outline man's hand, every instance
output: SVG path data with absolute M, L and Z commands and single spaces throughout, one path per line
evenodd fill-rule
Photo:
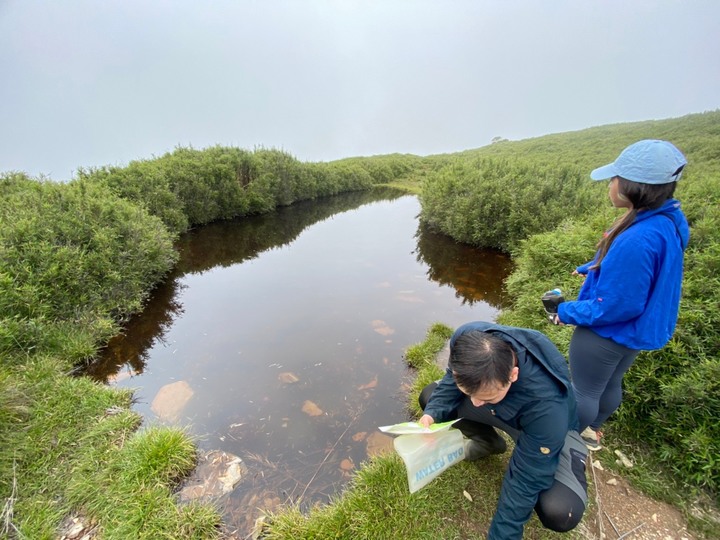
M 435 422 L 433 418 L 428 415 L 424 415 L 419 419 L 418 424 L 426 428 L 428 428 Z

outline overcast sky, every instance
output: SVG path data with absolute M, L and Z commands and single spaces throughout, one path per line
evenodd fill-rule
M 283 149 L 304 162 L 399 152 L 427 155 L 483 147 L 496 135 L 514 140 L 612 123 L 675 117 L 720 108 L 720 0 L 379 0 L 375 1 L 311 0 L 160 1 L 144 0 L 0 0 L 0 171 L 19 170 L 67 181 L 78 167 L 127 164 L 131 160 L 153 158 L 182 145 L 203 148 L 217 144 L 253 149 L 258 146 Z

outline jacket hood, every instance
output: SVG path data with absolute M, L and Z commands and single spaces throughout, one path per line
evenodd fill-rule
M 642 221 L 658 214 L 662 214 L 670 219 L 674 224 L 680 239 L 683 251 L 687 248 L 690 235 L 689 226 L 685 216 L 681 210 L 681 205 L 679 201 L 675 199 L 668 199 L 659 209 L 649 210 L 639 212 L 636 218 L 636 222 Z

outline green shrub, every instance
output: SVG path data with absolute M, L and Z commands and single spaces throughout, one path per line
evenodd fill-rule
M 179 148 L 158 158 L 132 162 L 126 167 L 104 167 L 79 171 L 79 178 L 106 186 L 119 196 L 145 208 L 149 213 L 160 218 L 171 231 L 181 233 L 193 226 L 242 216 L 269 212 L 279 206 L 286 206 L 298 201 L 333 195 L 344 192 L 368 189 L 374 185 L 391 181 L 397 177 L 409 174 L 420 163 L 420 158 L 401 156 L 380 156 L 376 158 L 356 158 L 325 163 L 302 163 L 285 152 L 261 148 L 251 152 L 235 148 L 217 146 L 202 150 Z
M 149 213 L 161 219 L 168 229 L 177 233 L 187 230 L 189 225 L 183 202 L 173 188 L 170 180 L 164 170 L 150 162 L 135 161 L 123 168 L 119 167 L 107 167 L 79 170 L 78 175 L 79 179 L 102 184 L 107 186 L 119 196 L 145 208 Z
M 575 167 L 536 165 L 530 162 L 477 158 L 454 162 L 425 178 L 421 197 L 423 222 L 459 241 L 481 247 L 493 248 L 509 252 L 523 239 L 532 234 L 554 229 L 560 221 L 568 217 L 579 216 L 598 206 L 602 192 L 586 181 Z
M 24 175 L 13 174 L 0 176 L 0 351 L 18 347 L 29 351 L 37 347 L 55 349 L 65 344 L 75 351 L 93 351 L 92 341 L 108 337 L 114 329 L 111 321 L 119 321 L 140 310 L 151 286 L 173 267 L 176 259 L 170 235 L 160 220 L 147 214 L 145 210 L 117 197 L 102 186 L 81 180 L 67 184 L 31 180 Z M 83 329 L 91 329 L 95 336 L 89 336 Z

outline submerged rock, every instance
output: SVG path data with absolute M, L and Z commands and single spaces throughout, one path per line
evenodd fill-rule
M 215 499 L 233 491 L 247 473 L 247 468 L 239 457 L 223 451 L 214 450 L 201 455 L 196 468 L 191 476 L 185 482 L 178 495 L 181 502 L 187 502 L 197 500 L 204 502 Z
M 319 416 L 323 414 L 323 412 L 313 401 L 307 400 L 303 403 L 302 410 L 306 415 L 312 416 Z
M 373 379 L 369 382 L 366 384 L 360 385 L 358 388 L 359 391 L 361 391 L 375 388 L 377 386 L 378 382 L 378 377 L 376 374 Z
M 367 447 L 366 449 L 368 457 L 390 452 L 394 451 L 393 442 L 393 437 L 392 437 L 380 432 L 374 432 L 367 437 Z
M 165 385 L 158 392 L 152 402 L 151 407 L 152 411 L 161 419 L 167 421 L 177 421 L 181 412 L 195 393 L 186 381 L 177 381 L 177 382 Z
M 375 332 L 385 336 L 391 335 L 395 333 L 395 330 L 390 327 L 382 320 L 372 320 L 371 324 Z

